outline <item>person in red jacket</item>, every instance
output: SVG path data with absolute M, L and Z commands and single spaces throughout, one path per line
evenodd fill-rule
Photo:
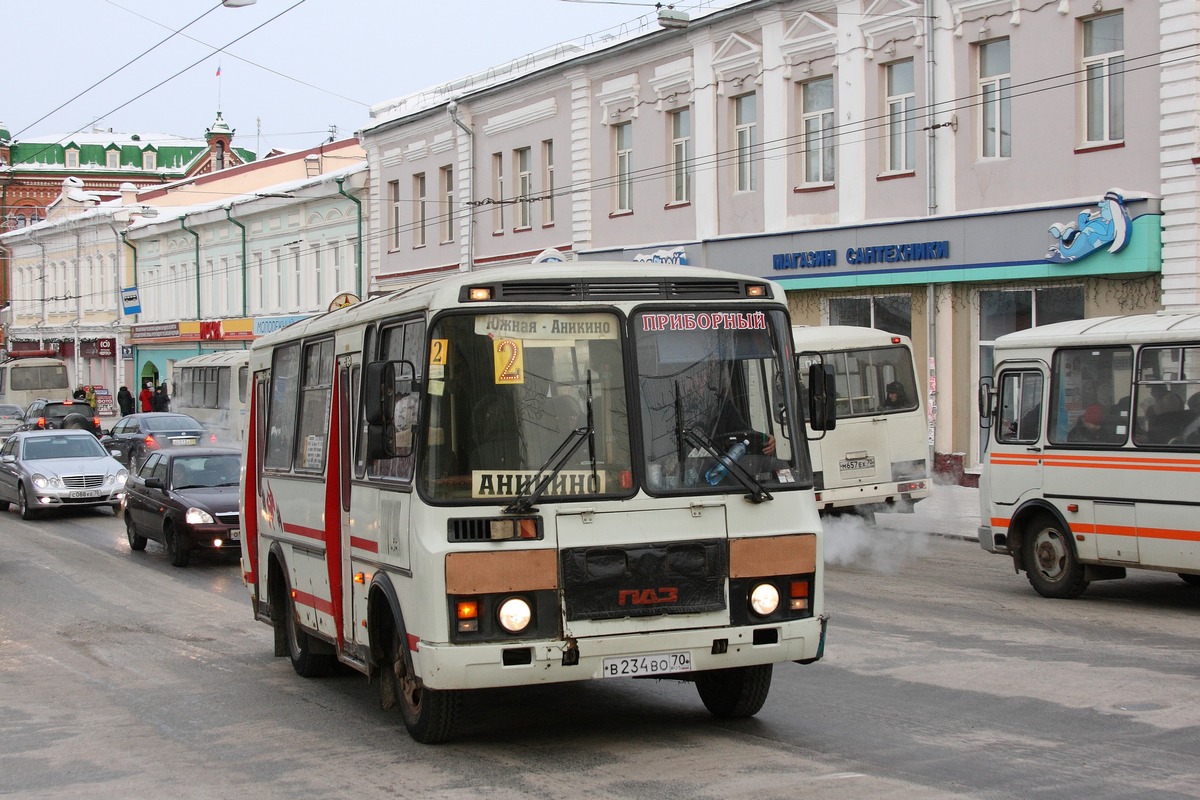
M 153 391 L 151 387 L 151 383 L 147 381 L 139 395 L 140 408 L 142 412 L 148 412 L 152 411 L 152 407 Z

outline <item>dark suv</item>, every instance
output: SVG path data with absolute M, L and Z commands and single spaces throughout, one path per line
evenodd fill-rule
M 76 429 L 87 430 L 98 437 L 101 435 L 100 420 L 87 402 L 71 400 L 55 401 L 39 399 L 30 404 L 25 413 L 25 421 L 19 430 L 68 429 Z

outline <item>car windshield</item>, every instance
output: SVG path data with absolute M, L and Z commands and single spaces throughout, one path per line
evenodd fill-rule
M 0 405 L 0 418 L 6 419 L 23 417 L 23 411 L 19 406 L 13 405 Z
M 177 490 L 192 488 L 204 488 L 228 486 L 236 486 L 239 480 L 240 466 L 240 456 L 235 454 L 224 455 L 192 456 L 174 459 L 172 466 L 172 487 Z
M 22 452 L 22 458 L 27 461 L 39 460 L 101 457 L 107 454 L 95 438 L 89 435 L 84 436 L 61 436 L 29 438 L 25 440 Z
M 195 419 L 185 415 L 174 415 L 156 414 L 144 418 L 147 430 L 153 431 L 197 430 L 201 427 Z

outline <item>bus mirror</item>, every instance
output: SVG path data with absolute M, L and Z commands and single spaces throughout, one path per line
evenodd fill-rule
M 809 366 L 809 377 L 808 384 L 810 425 L 815 430 L 834 430 L 836 425 L 836 393 L 833 366 L 822 363 L 814 363 Z
M 389 423 L 394 408 L 396 379 L 395 378 L 395 362 L 382 361 L 367 363 L 364 380 L 364 412 L 367 423 L 372 426 L 384 426 Z
M 983 376 L 980 381 L 978 389 L 978 407 L 980 418 L 980 427 L 984 429 L 990 429 L 995 411 L 996 397 L 992 376 Z

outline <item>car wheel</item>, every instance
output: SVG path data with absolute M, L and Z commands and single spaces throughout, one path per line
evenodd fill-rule
M 1023 557 L 1028 579 L 1035 590 L 1044 597 L 1058 599 L 1069 599 L 1077 597 L 1087 588 L 1089 582 L 1085 577 L 1085 572 L 1074 551 L 1074 547 L 1069 535 L 1055 519 L 1048 515 L 1042 515 L 1035 519 L 1025 532 L 1023 544 Z
M 186 567 L 190 560 L 191 553 L 185 542 L 181 541 L 183 537 L 179 535 L 173 523 L 169 519 L 164 526 L 164 542 L 170 562 L 175 567 Z
M 146 538 L 136 533 L 136 528 L 131 515 L 127 513 L 125 516 L 125 521 L 127 540 L 132 551 L 142 551 L 146 548 L 147 542 Z
M 753 716 L 763 707 L 769 691 L 772 677 L 772 664 L 767 664 L 699 672 L 695 677 L 696 686 L 701 699 L 705 706 L 714 716 L 726 718 L 743 718 Z
M 20 484 L 18 491 L 18 509 L 23 520 L 31 520 L 37 517 L 38 513 L 34 508 L 29 505 L 27 492 L 24 484 Z
M 452 738 L 457 728 L 461 708 L 462 692 L 450 690 L 431 690 L 424 687 L 414 673 L 411 658 L 402 642 L 403 638 L 394 625 L 387 639 L 380 666 L 380 706 L 386 710 L 398 705 L 408 732 L 415 741 L 426 744 L 440 743 Z
M 128 461 L 128 467 L 131 473 L 136 473 L 140 468 L 145 459 L 145 454 L 144 449 L 138 448 L 129 452 Z
M 299 627 L 297 610 L 291 597 L 287 596 L 283 610 L 286 639 L 288 652 L 294 671 L 302 677 L 310 678 L 327 676 L 332 672 L 335 662 L 333 654 L 316 653 L 309 635 Z

